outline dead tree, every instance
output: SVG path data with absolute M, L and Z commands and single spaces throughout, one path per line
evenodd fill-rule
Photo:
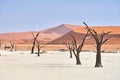
M 2 45 L 2 44 L 4 40 L 2 39 L 0 39 L 0 49 Z
M 33 40 L 32 45 L 31 54 L 35 53 L 34 52 L 35 45 L 38 35 L 39 37 L 39 33 L 38 31 L 36 35 L 35 36 L 32 32 Z
M 70 53 L 70 58 L 72 58 L 72 54 L 73 48 L 72 44 L 64 42 L 64 43 L 69 51 Z
M 88 30 L 87 33 L 83 38 L 81 43 L 78 47 L 77 42 L 74 36 L 72 36 L 72 40 L 73 52 L 75 56 L 76 60 L 76 65 L 81 65 L 80 57 L 80 53 L 82 50 L 82 48 L 85 42 L 86 38 L 88 34 Z
M 15 45 L 14 41 L 10 41 L 10 43 L 11 47 L 9 48 L 11 48 L 10 51 L 14 51 L 13 50 L 15 46 Z
M 5 45 L 4 49 L 6 52 L 7 49 L 11 49 L 11 47 L 6 45 Z
M 42 48 L 45 46 L 42 46 L 42 41 L 40 41 L 36 40 L 36 45 L 38 50 L 37 54 L 39 55 L 36 56 L 40 56 L 41 47 Z
M 101 32 L 103 33 L 99 34 L 94 30 L 89 27 L 84 21 L 83 23 L 87 28 L 87 29 L 93 37 L 96 43 L 96 51 L 97 49 L 96 60 L 95 67 L 104 67 L 102 66 L 101 57 L 101 48 L 104 43 L 110 39 L 110 37 L 103 38 L 106 36 L 110 33 L 110 31 L 105 33 L 106 32 Z
M 17 51 L 17 46 L 15 46 L 15 51 Z

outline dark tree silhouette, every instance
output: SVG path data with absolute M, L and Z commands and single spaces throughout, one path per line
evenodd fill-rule
M 34 54 L 34 50 L 36 41 L 38 36 L 39 36 L 39 32 L 38 31 L 36 35 L 33 34 L 35 33 L 32 33 L 33 39 L 32 47 L 31 52 L 31 54 Z
M 37 54 L 39 55 L 36 56 L 40 56 L 40 54 L 41 48 L 45 47 L 42 45 L 42 41 L 36 40 L 36 45 L 38 50 Z
M 96 43 L 96 51 L 97 49 L 96 60 L 95 67 L 104 67 L 102 66 L 101 57 L 101 47 L 104 43 L 110 39 L 110 37 L 103 38 L 106 36 L 110 33 L 110 31 L 105 33 L 106 32 L 101 32 L 103 33 L 99 34 L 94 30 L 89 27 L 84 21 L 83 23 L 87 28 L 87 29 L 93 37 Z
M 6 46 L 4 48 L 6 52 L 7 49 L 11 49 L 11 46 L 4 45 Z
M 81 65 L 80 57 L 80 53 L 82 50 L 82 48 L 85 42 L 86 38 L 88 34 L 88 30 L 87 33 L 83 38 L 81 43 L 78 47 L 77 42 L 74 36 L 72 36 L 72 40 L 73 52 L 75 56 L 76 60 L 76 65 Z
M 0 49 L 2 45 L 2 44 L 4 40 L 2 39 L 0 39 Z
M 15 46 L 14 40 L 10 41 L 10 43 L 11 47 L 9 48 L 11 48 L 10 51 L 14 51 L 13 50 Z
M 15 51 L 17 51 L 17 46 L 15 46 Z
M 64 42 L 64 43 L 69 51 L 70 53 L 70 58 L 72 58 L 72 54 L 73 48 L 72 44 Z

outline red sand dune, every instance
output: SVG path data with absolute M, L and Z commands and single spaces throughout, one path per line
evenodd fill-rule
M 99 33 L 111 31 L 110 35 L 111 34 L 120 34 L 120 26 L 91 26 L 93 27 L 89 27 L 95 30 L 95 32 L 96 30 L 98 34 Z M 79 27 L 74 29 L 75 32 L 82 33 L 86 33 L 87 29 L 86 31 L 85 26 L 81 26 Z
M 44 30 L 40 31 L 40 33 L 38 39 L 40 39 L 44 41 L 44 42 L 48 42 L 53 40 L 71 31 L 75 28 L 70 25 L 66 24 L 61 24 L 63 25 L 60 25 L 56 27 L 51 28 Z M 14 40 L 16 44 L 17 43 L 31 43 L 31 41 L 33 38 L 32 33 L 36 34 L 38 32 L 34 31 L 30 31 L 32 32 L 18 32 L 8 33 L 4 33 L 0 34 L 0 37 L 6 41 L 8 42 L 12 40 Z
M 48 42 L 52 44 L 60 44 L 64 42 L 65 41 L 70 41 L 71 39 L 70 35 L 74 35 L 78 41 L 79 43 L 84 35 L 85 35 L 86 31 L 85 26 L 80 26 L 67 24 L 64 24 L 54 27 L 44 30 L 40 31 L 40 34 L 38 38 L 39 39 L 43 40 L 44 42 Z M 31 43 L 32 39 L 33 39 L 32 34 L 32 32 L 35 34 L 37 33 L 35 31 L 31 31 L 31 32 L 22 32 L 6 33 L 0 34 L 1 37 L 6 41 L 14 40 L 17 43 Z M 92 28 L 96 30 L 98 33 L 110 31 L 112 32 L 111 35 L 112 36 L 113 36 L 106 44 L 110 43 L 111 44 L 120 44 L 120 26 L 93 26 Z M 88 40 L 89 41 L 85 43 L 89 44 L 94 44 L 94 42 L 92 38 Z M 115 35 L 112 35 L 113 34 Z
M 72 40 L 71 35 L 72 35 L 76 38 L 77 42 L 77 43 L 81 43 L 82 38 L 86 35 L 83 33 L 79 33 L 72 31 L 68 33 L 63 36 L 56 39 L 48 43 L 51 44 L 63 44 L 64 42 L 71 43 L 71 38 Z M 111 34 L 108 36 L 112 36 L 111 37 L 105 44 L 112 45 L 120 45 L 120 34 Z M 86 40 L 85 44 L 90 45 L 95 45 L 95 42 L 92 36 L 88 36 L 88 39 Z
M 85 34 L 87 30 L 86 31 L 85 26 L 78 26 L 74 28 L 73 31 L 70 32 L 54 40 L 48 43 L 51 44 L 64 44 L 62 43 L 66 42 L 70 43 L 71 41 L 71 35 L 73 35 L 76 39 L 79 44 L 81 41 L 81 40 Z M 112 32 L 108 35 L 112 38 L 110 39 L 109 39 L 107 43 L 104 44 L 108 44 L 111 45 L 109 44 L 114 45 L 120 45 L 120 26 L 100 26 L 102 27 L 98 26 L 93 26 L 95 27 L 90 27 L 93 29 L 99 33 L 97 34 L 103 33 L 101 32 L 106 32 L 110 31 Z M 89 45 L 94 45 L 95 43 L 94 39 L 93 39 L 91 35 L 90 38 L 86 40 L 86 44 Z

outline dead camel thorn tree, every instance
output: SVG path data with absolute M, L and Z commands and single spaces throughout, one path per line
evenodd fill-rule
M 90 33 L 93 37 L 96 43 L 96 51 L 97 49 L 96 60 L 95 67 L 104 67 L 102 66 L 101 57 L 101 48 L 104 43 L 110 39 L 110 37 L 103 38 L 106 36 L 110 33 L 112 33 L 110 31 L 105 33 L 106 32 L 101 32 L 103 33 L 99 34 L 94 30 L 89 27 L 84 21 L 83 24 L 88 28 L 86 28 Z
M 31 54 L 34 54 L 34 50 L 36 41 L 39 35 L 39 33 L 38 31 L 36 35 L 33 34 L 35 33 L 32 33 L 33 39 L 32 45 Z
M 0 49 L 2 45 L 2 44 L 4 40 L 2 39 L 0 39 Z
M 72 58 L 72 54 L 73 48 L 72 44 L 64 42 L 64 43 L 69 51 L 70 53 L 70 58 Z
M 72 50 L 75 56 L 76 60 L 76 65 L 81 65 L 80 57 L 80 53 L 82 50 L 82 48 L 85 42 L 87 36 L 89 32 L 87 30 L 87 33 L 83 38 L 81 43 L 78 47 L 77 42 L 74 36 L 72 36 L 72 44 L 73 50 Z
M 10 40 L 10 43 L 11 47 L 9 48 L 11 48 L 10 51 L 14 51 L 13 50 L 15 46 L 15 43 L 13 39 L 11 42 Z
M 40 56 L 41 47 L 42 48 L 45 46 L 42 46 L 42 41 L 40 41 L 36 40 L 36 45 L 38 50 L 37 55 L 38 56 Z

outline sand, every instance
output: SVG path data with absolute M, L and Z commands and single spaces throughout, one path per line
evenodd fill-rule
M 51 51 L 47 51 L 47 53 L 45 54 L 41 54 L 40 58 L 39 56 L 38 58 L 36 54 L 30 54 L 30 52 L 28 51 L 20 51 L 14 52 L 4 51 L 0 51 L 1 56 L 0 57 L 0 80 L 119 80 L 120 78 L 120 61 L 120 53 L 102 53 L 102 60 L 103 68 L 96 68 L 94 67 L 95 63 L 95 55 L 97 55 L 93 52 L 82 52 L 80 58 L 81 56 L 81 59 L 82 65 L 75 65 L 75 60 L 74 56 L 71 60 L 69 57 L 69 52 Z

